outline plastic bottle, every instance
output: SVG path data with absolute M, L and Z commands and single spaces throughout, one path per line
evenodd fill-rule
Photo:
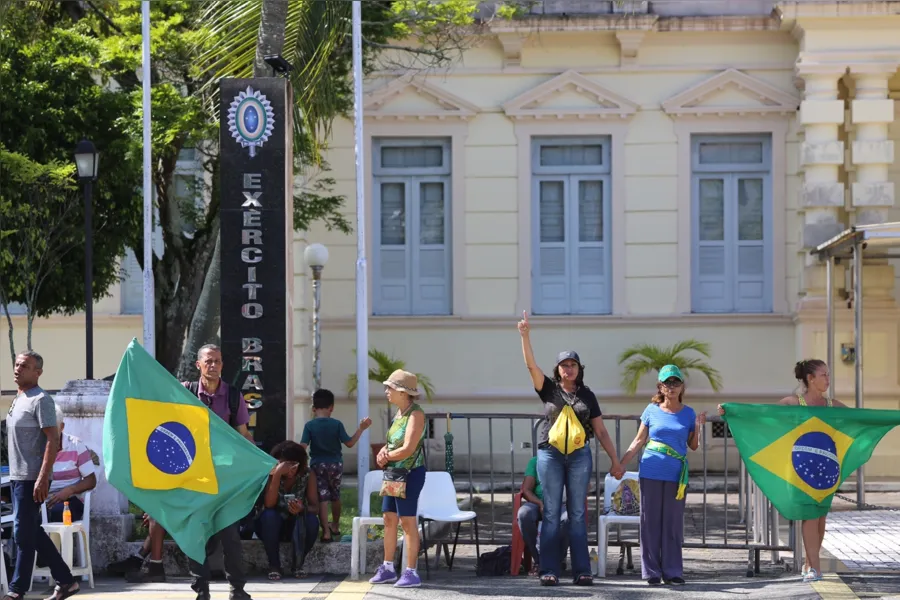
M 589 556 L 590 559 L 591 569 L 593 573 L 597 572 L 598 563 L 599 559 L 596 549 L 592 549 Z
M 72 516 L 68 501 L 64 502 L 63 519 L 63 525 L 72 525 Z

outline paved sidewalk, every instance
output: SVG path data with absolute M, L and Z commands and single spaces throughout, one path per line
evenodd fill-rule
M 877 571 L 900 571 L 900 511 L 876 511 L 859 511 L 837 512 L 830 514 L 828 518 L 824 546 L 827 551 L 846 566 L 849 572 L 860 571 L 864 572 Z

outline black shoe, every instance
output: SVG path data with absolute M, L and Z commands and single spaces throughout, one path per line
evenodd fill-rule
M 197 593 L 196 600 L 211 600 L 211 596 L 209 591 L 208 590 L 204 590 Z
M 653 586 L 658 586 L 662 584 L 661 578 L 657 577 L 652 577 L 647 580 L 648 585 Z
M 110 575 L 119 576 L 123 576 L 127 573 L 133 571 L 139 571 L 144 563 L 144 559 L 139 556 L 133 555 L 125 559 L 108 565 L 107 571 Z
M 125 576 L 126 581 L 130 583 L 159 583 L 166 582 L 166 576 L 163 563 L 161 562 L 158 563 L 150 561 L 147 565 L 146 569 L 128 572 Z
M 668 579 L 665 583 L 675 586 L 680 586 L 685 585 L 685 581 L 683 578 L 679 577 L 673 577 L 675 578 Z
M 251 596 L 243 589 L 231 589 L 229 596 L 229 600 L 252 600 Z

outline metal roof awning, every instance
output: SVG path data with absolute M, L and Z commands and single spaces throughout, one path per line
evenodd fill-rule
M 852 258 L 855 245 L 863 243 L 863 256 L 867 258 L 900 258 L 900 252 L 892 254 L 888 251 L 892 248 L 900 248 L 900 222 L 892 222 L 877 224 L 853 226 L 829 240 L 810 250 L 811 254 L 818 256 L 822 259 L 832 258 Z

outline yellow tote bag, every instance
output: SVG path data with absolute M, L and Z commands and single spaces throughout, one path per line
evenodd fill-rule
M 585 446 L 586 438 L 586 434 L 582 425 L 571 406 L 566 405 L 562 410 L 549 432 L 549 443 L 555 448 L 566 455 L 580 449 Z

